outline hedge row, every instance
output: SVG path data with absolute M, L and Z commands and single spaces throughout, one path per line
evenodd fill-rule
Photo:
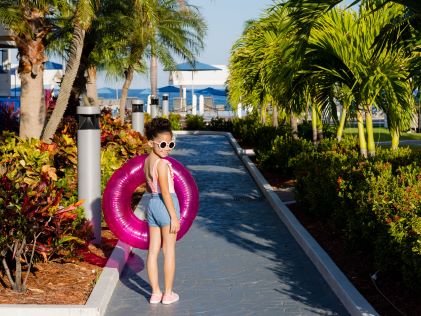
M 294 140 L 288 130 L 264 126 L 249 119 L 235 121 L 233 130 L 234 134 L 247 147 L 256 149 L 256 161 L 260 168 L 285 176 L 295 177 L 296 181 L 296 199 L 302 210 L 331 224 L 338 230 L 343 230 L 348 249 L 372 258 L 375 268 L 386 273 L 392 273 L 403 280 L 411 288 L 421 291 L 421 154 L 408 148 L 401 148 L 396 151 L 379 147 L 375 158 L 362 159 L 359 154 L 357 137 L 346 137 L 339 143 L 333 138 L 324 139 L 316 148 L 308 139 Z
M 349 139 L 339 145 L 335 140 L 326 140 L 316 149 L 303 152 L 291 159 L 289 163 L 293 166 L 297 181 L 296 186 L 296 199 L 303 209 L 315 216 L 332 222 L 336 228 L 342 230 L 350 250 L 357 251 L 373 260 L 376 268 L 383 272 L 400 276 L 408 286 L 421 290 L 421 182 L 420 155 L 407 148 L 397 150 L 379 149 L 377 156 L 368 160 L 359 158 L 356 139 Z

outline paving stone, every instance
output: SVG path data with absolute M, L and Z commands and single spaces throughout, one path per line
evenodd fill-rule
M 180 302 L 168 306 L 148 304 L 150 289 L 146 271 L 139 261 L 146 258 L 146 252 L 138 249 L 134 250 L 135 256 L 131 257 L 123 272 L 106 311 L 106 316 L 148 315 L 260 315 L 348 315 L 345 309 L 264 198 L 226 138 L 218 135 L 178 135 L 173 157 L 183 163 L 192 172 L 200 191 L 200 208 L 198 216 L 187 235 L 177 243 L 177 260 L 175 289 L 180 295 Z M 163 285 L 162 258 L 160 256 L 160 284 Z M 137 260 L 136 265 L 130 263 Z

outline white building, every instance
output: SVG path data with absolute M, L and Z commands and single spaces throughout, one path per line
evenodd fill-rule
M 0 96 L 8 97 L 9 96 L 14 96 L 14 93 L 11 93 L 11 89 L 19 90 L 21 83 L 19 75 L 17 71 L 18 64 L 12 64 L 12 59 L 11 57 L 13 49 L 16 49 L 16 45 L 12 38 L 9 30 L 0 24 Z M 44 64 L 43 83 L 45 89 L 58 90 L 58 85 L 61 81 L 63 74 L 63 69 L 62 65 L 56 63 L 48 62 Z
M 171 71 L 169 75 L 169 85 L 181 86 L 185 87 L 194 86 L 225 86 L 229 74 L 228 69 L 226 65 L 211 65 L 221 69 L 222 70 L 202 71 Z
M 43 83 L 44 89 L 58 90 L 59 88 L 59 84 L 61 81 L 64 73 L 63 69 L 50 69 L 48 66 L 48 61 L 45 65 L 45 68 L 43 74 Z M 15 65 L 12 65 L 12 70 L 10 73 L 10 83 L 11 89 L 15 88 L 20 88 L 21 84 L 20 76 L 17 72 L 17 65 L 13 64 Z M 59 64 L 54 63 L 54 64 L 58 65 Z
M 10 78 L 9 71 L 11 67 L 11 61 L 10 52 L 9 48 L 15 47 L 15 43 L 12 40 L 10 31 L 1 25 L 0 26 L 0 96 L 10 96 Z

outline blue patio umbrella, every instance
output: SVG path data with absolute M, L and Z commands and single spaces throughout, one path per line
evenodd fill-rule
M 47 70 L 58 70 L 63 69 L 63 65 L 55 62 L 49 61 L 48 61 L 44 63 L 44 69 Z
M 106 99 L 116 98 L 116 93 L 117 95 L 116 89 L 108 87 L 101 87 L 103 88 L 99 88 L 97 91 L 99 97 Z
M 171 85 L 167 85 L 169 86 L 163 86 L 165 87 L 158 88 L 158 91 L 162 93 L 174 93 L 179 92 L 179 88 Z
M 208 64 L 197 61 L 193 62 L 194 63 L 187 62 L 179 64 L 176 65 L 176 70 L 179 71 L 190 71 L 192 75 L 192 103 L 193 105 L 194 87 L 194 73 L 198 71 L 212 71 L 223 70 L 219 68 Z
M 226 96 L 226 91 L 222 89 L 217 89 L 210 87 L 207 88 L 198 90 L 196 91 L 199 93 L 204 94 L 208 94 L 220 96 Z

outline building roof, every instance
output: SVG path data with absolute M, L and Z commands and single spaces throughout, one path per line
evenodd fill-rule
M 225 86 L 228 76 L 228 69 L 226 65 L 211 65 L 221 69 L 222 70 L 198 71 L 193 72 L 193 81 L 192 78 L 192 71 L 170 71 L 169 80 L 169 85 L 184 86 L 192 86 L 190 85 L 199 86 Z

